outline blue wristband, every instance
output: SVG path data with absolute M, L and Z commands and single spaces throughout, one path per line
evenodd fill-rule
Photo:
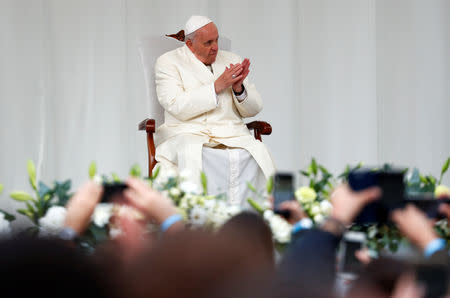
M 161 231 L 161 232 L 165 232 L 167 230 L 174 224 L 179 221 L 182 221 L 183 219 L 183 217 L 182 216 L 178 214 L 175 214 L 170 216 L 164 220 L 160 227 Z
M 294 224 L 292 228 L 291 233 L 293 235 L 299 232 L 304 229 L 310 229 L 313 225 L 312 220 L 308 218 L 305 218 L 301 220 Z
M 444 239 L 438 238 L 436 239 L 435 239 L 429 243 L 427 245 L 424 251 L 424 257 L 427 258 L 428 258 L 436 252 L 445 248 L 445 243 Z

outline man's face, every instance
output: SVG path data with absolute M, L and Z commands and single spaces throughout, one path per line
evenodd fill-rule
M 212 64 L 215 60 L 217 55 L 218 49 L 218 32 L 217 28 L 214 23 L 210 23 L 197 30 L 193 41 L 190 40 L 186 41 L 186 44 L 189 48 L 200 61 L 206 65 Z

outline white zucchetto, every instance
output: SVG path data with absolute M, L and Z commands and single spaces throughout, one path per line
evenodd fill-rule
M 196 31 L 202 27 L 212 22 L 213 21 L 204 16 L 191 16 L 187 22 L 186 23 L 184 31 L 185 31 L 185 35 L 191 34 L 192 33 Z

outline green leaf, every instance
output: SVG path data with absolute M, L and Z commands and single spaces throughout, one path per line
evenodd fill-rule
M 130 175 L 131 176 L 136 177 L 140 177 L 141 175 L 141 169 L 139 165 L 140 164 L 134 164 L 131 168 L 129 173 Z
M 0 208 L 0 213 L 3 213 L 6 220 L 10 222 L 15 220 L 16 218 L 15 216 L 1 209 Z
M 316 162 L 315 158 L 312 158 L 311 165 L 311 170 L 314 175 L 317 175 L 318 170 L 318 166 Z
M 300 172 L 303 176 L 308 177 L 310 176 L 310 173 L 306 171 L 301 170 Z
M 93 179 L 97 172 L 97 169 L 95 161 L 92 161 L 89 166 L 88 175 L 89 173 L 89 178 L 92 179 Z
M 152 175 L 151 180 L 155 180 L 158 176 L 160 172 L 160 167 L 158 166 L 157 165 L 156 169 Z
M 119 177 L 116 173 L 112 173 L 111 175 L 114 182 L 120 182 L 120 178 Z
M 47 194 L 51 194 L 52 196 L 53 191 L 46 185 L 42 182 L 39 182 L 39 189 L 38 193 L 39 197 L 43 197 L 47 195 Z
M 207 193 L 207 178 L 205 173 L 203 172 L 201 172 L 201 183 L 203 191 L 203 194 L 206 195 Z
M 449 157 L 443 166 L 441 170 L 441 172 L 438 184 L 440 185 L 442 182 L 443 177 L 444 175 L 447 171 L 449 167 L 450 163 L 450 157 Z
M 17 212 L 28 217 L 29 218 L 33 221 L 34 221 L 33 216 L 33 212 L 32 214 L 29 210 L 25 209 L 18 209 Z
M 36 175 L 36 171 L 34 163 L 32 160 L 28 160 L 27 163 L 27 169 L 29 177 L 29 180 L 33 188 L 33 189 L 37 190 Z
M 263 215 L 264 211 L 263 207 L 262 207 L 254 200 L 250 198 L 248 198 L 247 201 L 251 207 L 253 207 L 255 210 L 256 211 L 261 215 Z
M 4 188 L 4 187 L 1 183 L 0 185 L 0 193 L 2 193 Z
M 323 173 L 326 175 L 332 176 L 331 175 L 328 170 L 324 167 L 320 165 L 319 164 L 319 168 L 322 172 Z
M 441 175 L 445 174 L 448 169 L 450 165 L 450 157 L 449 157 L 443 166 L 441 171 Z
M 273 190 L 274 182 L 273 176 L 269 177 L 269 178 L 266 183 L 266 190 L 268 194 L 271 194 Z
M 247 186 L 252 192 L 256 194 L 257 192 L 256 188 L 251 184 L 252 183 L 247 182 Z
M 10 195 L 11 198 L 17 201 L 24 202 L 31 200 L 33 200 L 33 197 L 27 193 L 22 191 L 15 191 L 17 192 L 12 192 Z

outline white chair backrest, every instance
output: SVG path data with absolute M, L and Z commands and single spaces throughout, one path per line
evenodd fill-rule
M 166 52 L 167 52 L 183 45 L 183 43 L 172 38 L 161 36 L 144 36 L 138 40 L 138 47 L 140 55 L 142 67 L 144 72 L 144 76 L 148 99 L 150 102 L 150 113 L 149 118 L 152 118 L 156 120 L 156 126 L 162 125 L 164 118 L 164 111 L 157 99 L 155 86 L 154 67 L 157 58 Z M 231 49 L 231 40 L 225 37 L 220 37 L 219 48 L 228 51 Z

